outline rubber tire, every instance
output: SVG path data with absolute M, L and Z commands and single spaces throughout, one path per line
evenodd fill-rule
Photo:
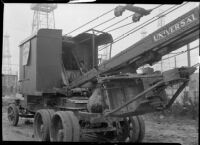
M 66 111 L 65 114 L 66 112 L 69 116 L 71 120 L 72 124 L 72 130 L 73 134 L 72 138 L 73 142 L 79 142 L 80 138 L 80 127 L 78 118 L 76 117 L 72 111 Z
M 131 117 L 128 117 L 132 123 L 133 124 L 133 128 L 135 128 L 131 131 L 133 131 L 133 135 L 130 139 L 129 142 L 137 142 L 138 141 L 140 128 L 139 123 L 137 117 L 133 116 L 129 116 Z M 120 137 L 119 141 L 122 142 L 120 141 L 125 142 L 126 140 L 128 134 L 129 136 L 129 132 L 127 135 L 127 129 L 129 128 L 126 127 L 124 128 L 123 129 L 123 135 L 124 135 L 122 138 Z
M 137 142 L 142 142 L 144 138 L 145 134 L 145 124 L 144 120 L 142 116 L 137 116 L 137 117 L 139 124 L 140 128 L 139 137 Z
M 11 104 L 8 106 L 7 112 L 9 110 L 10 107 L 13 111 L 14 112 L 14 121 L 11 122 L 10 119 L 8 118 L 10 125 L 12 125 L 12 126 L 17 126 L 19 120 L 19 110 L 18 110 L 18 107 L 15 104 Z M 8 112 L 7 113 L 8 113 Z
M 134 117 L 130 117 L 134 123 L 134 129 L 135 127 L 134 131 L 134 135 L 131 140 L 130 142 L 137 142 L 139 138 L 140 128 L 140 127 L 137 117 L 133 116 Z
M 64 111 L 57 111 L 59 112 L 55 112 L 52 118 L 51 122 L 50 133 L 51 137 L 51 141 L 58 142 L 56 141 L 63 142 L 72 142 L 73 140 L 73 129 L 71 120 L 69 114 Z M 62 127 L 63 133 L 63 139 L 60 141 L 59 141 L 57 136 L 58 134 L 58 128 L 55 128 L 59 126 L 60 125 L 56 123 L 60 123 L 58 122 L 60 121 Z
M 50 141 L 50 128 L 51 118 L 51 114 L 49 109 L 40 109 L 42 110 L 38 110 L 35 115 L 34 118 L 34 125 L 33 123 L 34 131 L 34 137 L 35 137 L 37 141 Z M 41 136 L 38 132 L 38 122 L 39 120 L 37 119 L 41 119 L 43 123 L 44 131 L 43 135 Z M 42 117 L 40 118 L 37 117 Z

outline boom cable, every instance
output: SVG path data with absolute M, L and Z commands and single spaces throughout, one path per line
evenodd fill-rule
M 120 39 L 115 42 L 117 42 L 122 39 L 123 39 L 133 33 L 148 25 L 157 20 L 161 17 L 158 16 L 162 14 L 165 15 L 166 15 L 174 11 L 175 10 L 176 10 L 181 7 L 185 5 L 187 3 L 185 3 L 177 7 L 175 6 L 177 5 L 173 6 L 165 11 L 152 18 L 152 19 L 156 18 L 156 19 L 150 22 L 149 22 L 143 26 L 139 25 L 137 25 L 142 27 L 140 28 L 139 28 L 135 30 L 134 31 L 135 28 L 130 31 L 127 32 L 127 35 L 122 38 L 120 38 Z M 166 11 L 170 10 L 169 12 L 165 13 Z M 150 18 L 148 21 L 151 20 Z M 174 8 L 175 7 L 177 8 Z M 172 9 L 173 8 L 175 9 Z M 166 14 L 163 14 L 164 13 Z
M 123 19 L 107 27 L 100 31 L 103 31 L 109 28 L 110 28 L 115 25 L 118 24 L 123 21 L 134 15 L 135 14 L 132 14 Z M 113 19 L 117 17 L 113 17 L 113 18 L 107 20 L 91 28 L 92 29 L 93 29 L 101 25 L 106 23 L 107 22 L 111 21 Z M 130 22 L 130 23 L 123 25 L 119 27 L 113 29 L 113 30 L 107 31 L 107 33 L 111 31 L 114 31 L 116 29 L 118 29 L 129 25 L 133 23 L 134 22 Z M 159 5 L 157 6 L 150 10 L 153 10 L 158 8 L 162 6 L 163 5 Z M 80 43 L 85 41 L 91 39 L 90 37 L 85 39 L 81 41 L 80 42 Z
M 115 16 L 111 18 L 95 26 L 90 29 L 93 29 L 97 27 L 110 21 L 116 18 Z
M 66 34 L 65 35 L 65 36 L 71 34 L 73 32 L 74 32 L 79 29 L 85 26 L 94 21 L 107 14 L 113 11 L 113 10 L 116 8 L 112 9 L 108 11 L 97 17 L 82 25 L 75 29 L 71 31 Z
M 123 19 L 119 21 L 118 21 L 115 23 L 107 27 L 100 31 L 104 31 L 109 28 L 120 23 L 121 22 L 127 19 L 132 16 L 134 15 L 132 14 Z
M 188 2 L 185 3 L 177 7 L 176 7 L 176 5 L 171 7 L 165 11 L 153 17 L 153 18 L 150 19 L 145 22 L 142 24 L 143 26 L 139 25 L 134 28 L 131 31 L 129 31 L 119 36 L 116 39 L 114 39 L 114 41 L 112 44 L 116 43 L 116 42 L 120 41 L 121 39 L 123 39 L 131 34 L 139 30 L 144 27 L 157 20 L 158 19 L 160 18 L 158 16 L 166 12 L 167 12 L 166 14 L 163 15 L 166 15 L 172 12 L 173 11 L 181 7 L 188 3 Z M 111 45 L 110 44 L 102 48 L 99 51 L 103 50 L 104 49 Z M 153 19 L 156 18 L 155 20 L 152 20 Z M 170 9 L 174 8 L 173 10 Z M 175 9 L 174 7 L 176 7 Z M 169 10 L 171 10 L 170 12 Z M 167 12 L 168 10 L 169 12 Z M 145 23 L 147 23 L 146 25 Z M 138 29 L 136 29 L 137 27 Z M 121 36 L 122 38 L 120 38 Z M 156 17 L 157 17 L 157 18 Z M 151 20 L 152 20 L 152 21 Z M 150 21 L 150 22 L 149 21 Z M 148 23 L 147 22 L 148 22 Z M 145 25 L 144 25 L 145 24 Z M 139 28 L 138 27 L 139 27 Z M 136 30 L 135 29 L 136 29 Z
M 116 18 L 117 17 L 113 17 L 109 19 L 93 27 L 89 29 L 90 31 L 91 30 L 97 27 L 110 21 Z M 85 41 L 91 39 L 90 35 L 89 37 L 79 42 L 80 43 Z M 88 31 L 88 30 L 87 30 L 87 31 Z
M 134 15 L 135 14 L 133 14 L 129 16 L 111 25 L 102 30 L 103 31 L 121 22 L 130 17 Z M 108 31 L 106 32 L 110 32 L 115 30 L 126 26 L 131 24 L 133 23 L 129 23 L 124 25 L 123 25 Z M 162 6 L 163 5 L 159 5 L 157 6 L 150 10 L 154 11 L 153 10 L 158 8 Z

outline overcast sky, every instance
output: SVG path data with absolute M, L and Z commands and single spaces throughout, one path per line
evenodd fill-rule
M 18 46 L 22 40 L 23 40 L 31 34 L 32 26 L 33 14 L 33 10 L 30 9 L 30 4 L 16 4 L 4 4 L 4 34 L 8 34 L 10 36 L 9 40 L 9 44 L 10 50 L 12 56 L 11 63 L 14 64 L 19 64 L 19 48 Z M 58 4 L 58 8 L 54 11 L 55 17 L 56 29 L 63 29 L 63 34 L 65 34 L 96 17 L 107 11 L 113 9 L 120 4 Z M 140 22 L 132 24 L 128 26 L 118 30 L 111 33 L 114 38 L 128 31 L 141 24 L 150 18 L 151 18 L 158 14 L 159 11 L 162 11 L 159 9 L 165 10 L 171 7 L 173 5 L 165 5 L 153 11 L 150 15 L 141 18 Z M 141 30 L 137 32 L 118 43 L 114 44 L 113 47 L 112 55 L 114 55 L 141 39 Z M 187 12 L 193 8 L 197 6 L 198 3 L 190 3 L 178 9 L 172 13 L 165 17 L 165 23 L 167 23 L 182 15 Z M 110 18 L 114 16 L 113 12 L 104 17 L 92 23 L 86 27 L 84 27 L 73 33 L 70 35 L 74 36 Z M 125 11 L 122 16 L 117 18 L 112 21 L 101 26 L 96 28 L 97 30 L 101 30 L 106 27 L 132 14 L 131 12 Z M 192 64 L 199 62 L 199 48 L 191 51 Z M 177 57 L 177 66 L 187 65 L 186 53 Z M 157 21 L 146 27 L 147 34 L 151 33 L 157 29 Z M 165 62 L 166 66 L 174 67 L 174 59 L 171 59 Z M 159 5 L 136 5 L 147 9 L 151 9 Z M 130 18 L 119 24 L 112 28 L 120 26 L 124 24 L 132 22 L 131 17 Z M 192 43 L 190 47 L 196 46 L 200 43 L 198 39 L 197 41 Z M 176 51 L 178 52 L 187 49 L 184 47 Z

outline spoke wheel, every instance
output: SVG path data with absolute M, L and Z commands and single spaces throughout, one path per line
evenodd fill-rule
M 121 142 L 137 142 L 139 137 L 139 133 L 140 129 L 138 119 L 135 117 L 126 117 L 124 120 L 124 121 L 117 123 L 117 140 Z
M 11 106 L 10 104 L 7 110 L 7 114 L 9 122 L 12 126 L 17 126 L 19 119 L 19 111 L 16 105 L 15 104 L 11 104 Z
M 69 111 L 57 111 L 53 116 L 51 122 L 51 130 L 50 128 L 51 139 L 52 141 L 65 142 L 78 142 L 80 138 L 80 129 L 79 122 L 77 118 L 74 114 L 73 112 Z
M 53 110 L 44 109 L 40 109 L 42 110 L 37 111 L 34 117 L 34 135 L 36 139 L 36 140 L 41 141 L 50 141 L 50 129 L 49 129 L 50 127 L 51 117 L 53 113 Z

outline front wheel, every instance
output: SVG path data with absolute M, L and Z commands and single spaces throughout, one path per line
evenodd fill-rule
M 18 107 L 14 104 L 10 104 L 7 110 L 8 119 L 10 124 L 13 126 L 17 126 L 19 119 L 19 112 Z

